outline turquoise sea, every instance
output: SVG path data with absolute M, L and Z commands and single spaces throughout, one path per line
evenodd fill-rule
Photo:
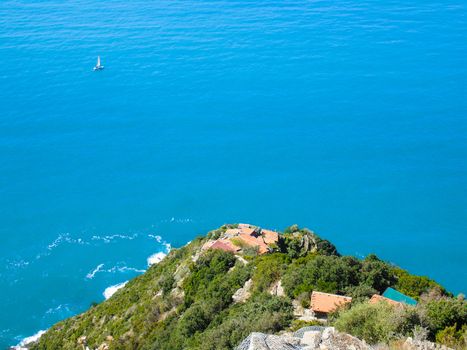
M 103 290 L 142 273 L 151 254 L 166 251 L 167 245 L 178 246 L 226 222 L 247 222 L 278 230 L 293 223 L 307 226 L 334 242 L 342 253 L 363 256 L 372 252 L 417 274 L 429 275 L 455 293 L 467 291 L 467 94 L 466 2 L 462 0 L 315 1 L 215 0 L 102 1 L 78 0 L 1 0 L 0 11 L 0 348 L 4 348 L 104 299 Z M 106 69 L 98 72 L 91 71 L 99 54 Z

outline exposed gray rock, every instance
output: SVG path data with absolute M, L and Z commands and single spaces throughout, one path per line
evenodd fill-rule
M 298 300 L 293 300 L 292 303 L 294 310 L 294 316 L 298 318 L 300 320 L 308 322 L 317 320 L 319 321 L 312 310 L 308 308 L 304 308 L 300 303 Z
M 360 350 L 373 349 L 367 344 L 361 340 L 348 334 L 339 332 L 332 327 L 326 327 L 322 333 L 321 337 L 321 341 L 319 344 L 319 349 L 326 350 Z
M 244 286 L 236 291 L 232 296 L 232 298 L 235 304 L 236 303 L 245 302 L 250 296 L 251 295 L 250 290 L 252 285 L 252 281 L 250 278 L 249 280 L 245 282 Z
M 285 292 L 282 286 L 282 284 L 281 280 L 278 280 L 270 287 L 269 292 L 271 295 L 280 296 L 285 296 Z
M 373 349 L 363 341 L 347 334 L 338 332 L 332 327 L 305 327 L 292 334 L 288 333 L 281 335 L 269 335 L 261 333 L 251 333 L 235 350 L 314 350 L 368 350 Z
M 254 332 L 249 335 L 245 340 L 243 340 L 239 346 L 237 346 L 236 350 L 299 350 L 304 349 L 300 344 L 300 339 L 287 336 L 269 335 L 267 334 Z
M 454 350 L 443 345 L 434 343 L 424 340 L 416 340 L 410 337 L 408 338 L 407 338 L 403 345 L 403 349 L 406 350 Z

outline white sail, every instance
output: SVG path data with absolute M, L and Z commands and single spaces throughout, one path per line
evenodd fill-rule
M 100 57 L 99 55 L 97 58 L 97 66 L 96 64 L 97 67 L 101 66 Z

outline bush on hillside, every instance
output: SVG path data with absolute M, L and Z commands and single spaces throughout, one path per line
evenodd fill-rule
M 436 341 L 450 347 L 458 349 L 467 349 L 467 325 L 465 325 L 460 329 L 458 330 L 457 324 L 444 328 L 436 333 Z
M 363 303 L 358 304 L 347 310 L 344 310 L 339 313 L 333 325 L 340 331 L 346 332 L 366 341 L 371 344 L 382 342 L 387 343 L 398 335 L 404 334 L 407 329 L 413 329 L 415 324 L 408 325 L 402 310 L 387 303 L 382 302 L 377 304 Z
M 409 296 L 418 300 L 421 295 L 428 292 L 434 288 L 439 288 L 442 294 L 444 294 L 447 292 L 441 286 L 434 281 L 424 276 L 420 276 L 412 275 L 406 271 L 397 267 L 394 271 L 397 276 L 396 289 L 405 294 Z
M 383 293 L 389 286 L 394 286 L 397 280 L 395 275 L 391 266 L 385 262 L 381 261 L 376 255 L 370 254 L 363 260 L 361 269 L 362 275 L 362 279 L 361 283 L 368 286 L 372 287 L 380 293 Z
M 314 290 L 331 293 L 343 293 L 348 286 L 354 286 L 358 285 L 360 277 L 359 269 L 360 265 L 356 259 L 349 257 L 327 256 L 321 256 L 309 255 L 305 257 L 298 259 L 290 265 L 284 275 L 282 283 L 286 293 L 290 297 L 295 298 L 303 292 L 309 293 Z
M 275 333 L 287 327 L 293 319 L 293 308 L 290 302 L 284 298 L 272 296 L 268 294 L 262 293 L 255 296 L 243 304 L 238 304 L 222 313 L 214 320 L 209 328 L 203 335 L 198 337 L 198 344 L 203 344 L 203 350 L 227 349 L 231 349 L 238 345 L 240 342 L 252 332 Z
M 255 264 L 256 269 L 255 270 L 252 277 L 253 285 L 253 292 L 264 292 L 268 290 L 274 282 L 276 282 L 280 279 L 287 267 L 290 262 L 290 258 L 285 254 L 277 253 L 273 253 L 275 254 L 264 255 L 256 259 Z
M 467 302 L 464 300 L 445 297 L 424 302 L 419 306 L 420 310 L 426 317 L 430 329 L 434 334 L 450 326 L 456 325 L 456 330 L 460 330 L 463 326 L 467 325 Z

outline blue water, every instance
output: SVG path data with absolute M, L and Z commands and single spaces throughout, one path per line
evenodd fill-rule
M 415 273 L 431 276 L 455 293 L 467 290 L 467 165 L 466 38 L 465 1 L 402 0 L 382 1 L 264 1 L 150 0 L 0 1 L 0 348 L 12 345 L 59 320 L 85 310 L 91 302 L 103 300 L 103 289 L 131 278 L 147 268 L 147 257 L 165 249 L 163 240 L 178 247 L 194 237 L 226 222 L 248 222 L 278 229 L 294 223 L 309 227 L 336 243 L 341 252 L 361 256 L 372 252 Z M 101 55 L 105 70 L 92 72 L 97 55 Z

